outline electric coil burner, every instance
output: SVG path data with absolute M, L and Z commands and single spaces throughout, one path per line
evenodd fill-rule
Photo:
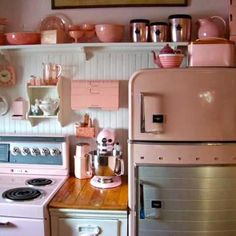
M 10 189 L 4 192 L 2 195 L 3 198 L 8 199 L 15 201 L 21 201 L 32 200 L 40 196 L 41 196 L 42 192 L 40 190 L 32 188 L 26 187 L 22 187 L 20 188 L 16 188 Z
M 68 154 L 69 146 L 66 138 L 62 136 L 51 136 L 47 137 L 43 136 L 0 136 L 0 235 L 9 236 L 23 235 L 26 236 L 50 236 L 49 213 L 47 207 L 48 203 L 66 180 L 69 172 Z
M 26 181 L 27 184 L 31 186 L 44 186 L 48 185 L 52 183 L 52 180 L 51 179 L 43 178 L 33 178 L 35 179 L 30 179 Z

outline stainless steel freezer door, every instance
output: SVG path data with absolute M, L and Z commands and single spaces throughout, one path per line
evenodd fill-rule
M 137 227 L 138 236 L 230 236 L 236 236 L 236 166 L 138 166 L 136 169 L 137 183 L 136 181 L 137 193 Z

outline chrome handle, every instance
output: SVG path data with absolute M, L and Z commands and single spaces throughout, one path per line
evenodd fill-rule
M 140 199 L 139 198 L 140 204 L 140 219 L 145 219 L 144 208 L 145 210 L 144 205 L 144 186 L 143 181 L 140 181 L 139 185 L 140 193 L 139 195 Z
M 148 186 L 156 188 L 158 188 L 158 186 L 157 185 L 153 185 L 149 183 L 142 180 L 140 180 L 139 183 L 139 194 L 140 212 L 140 219 L 146 219 L 155 220 L 159 220 L 161 215 L 160 209 L 162 208 L 162 201 L 159 199 L 155 199 L 155 197 L 152 197 L 151 204 L 152 211 L 146 209 L 145 206 L 145 201 L 144 197 L 145 193 L 144 188 L 145 185 Z
M 79 236 L 96 236 L 100 234 L 101 230 L 99 226 L 87 225 L 83 225 L 78 227 Z
M 124 160 L 120 157 L 118 158 L 116 158 L 116 162 L 115 166 L 114 171 L 117 176 L 120 176 L 124 174 Z
M 145 109 L 148 107 L 144 107 L 148 105 L 149 104 L 145 104 L 145 97 L 155 97 L 155 101 L 161 101 L 162 97 L 160 94 L 152 93 L 145 93 L 141 92 L 140 95 L 140 131 L 141 133 L 154 134 L 158 134 L 163 133 L 163 128 L 164 116 L 162 112 L 153 110 L 153 114 L 149 114 L 147 115 L 152 115 L 153 123 L 158 124 L 160 125 L 156 125 L 155 130 L 147 130 L 145 123 L 146 122 L 145 111 Z M 150 120 L 150 117 L 148 117 L 148 120 Z
M 140 111 L 140 116 L 141 114 L 140 121 L 140 129 L 141 133 L 145 133 L 146 132 L 145 129 L 145 120 L 144 105 L 144 95 L 142 92 L 140 95 L 140 106 L 141 104 Z

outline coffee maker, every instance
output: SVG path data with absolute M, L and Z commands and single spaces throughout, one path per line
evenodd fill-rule
M 90 182 L 94 187 L 103 188 L 112 188 L 121 185 L 121 177 L 124 173 L 124 162 L 122 158 L 122 154 L 120 146 L 118 142 L 115 142 L 115 137 L 114 130 L 110 129 L 104 129 L 97 135 L 97 150 L 90 152 L 90 165 L 93 176 L 94 175 Z

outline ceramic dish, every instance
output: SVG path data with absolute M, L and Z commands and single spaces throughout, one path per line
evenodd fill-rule
M 70 19 L 66 16 L 62 14 L 52 14 L 54 15 L 49 15 L 42 20 L 40 26 L 40 31 L 47 30 L 62 30 L 66 32 L 68 32 L 68 28 L 72 23 Z
M 8 102 L 7 101 L 5 97 L 0 95 L 0 116 L 2 116 L 6 114 L 9 108 Z
M 10 32 L 12 33 L 7 33 L 5 34 L 7 43 L 11 45 L 18 45 L 35 44 L 39 44 L 40 42 L 40 40 L 41 34 L 37 32 Z

